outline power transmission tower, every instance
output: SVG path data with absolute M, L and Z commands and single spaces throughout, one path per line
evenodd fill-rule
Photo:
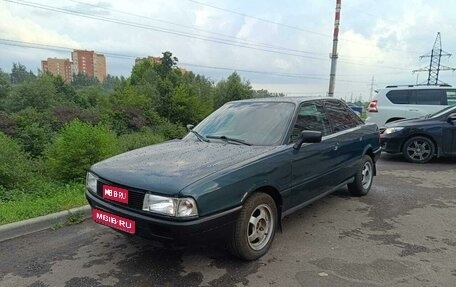
M 449 57 L 453 55 L 442 50 L 441 39 L 440 31 L 438 32 L 434 44 L 433 48 L 429 54 L 424 55 L 420 56 L 420 59 L 426 58 L 430 58 L 429 67 L 425 67 L 420 69 L 414 70 L 413 73 L 420 72 L 428 72 L 427 83 L 423 83 L 426 85 L 431 85 L 446 84 L 439 80 L 439 75 L 440 71 L 456 71 L 456 68 L 449 67 L 441 65 L 441 57 Z

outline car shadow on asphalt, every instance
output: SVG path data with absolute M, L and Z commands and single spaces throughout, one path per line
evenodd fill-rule
M 421 164 L 411 163 L 404 159 L 404 157 L 400 154 L 392 154 L 382 153 L 381 158 L 383 160 L 391 162 L 404 163 L 412 165 L 419 165 Z M 427 163 L 426 162 L 427 165 L 438 164 L 447 164 L 451 165 L 456 164 L 456 157 L 445 157 L 435 158 L 434 156 L 434 158 Z

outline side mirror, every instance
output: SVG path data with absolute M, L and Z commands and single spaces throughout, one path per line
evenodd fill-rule
M 448 116 L 447 121 L 447 122 L 451 123 L 456 121 L 456 113 L 452 113 Z
M 189 131 L 193 130 L 194 126 L 195 125 L 189 124 L 187 124 L 186 127 L 188 131 Z
M 322 133 L 321 131 L 317 131 L 305 130 L 301 132 L 298 141 L 294 144 L 293 148 L 298 151 L 301 147 L 303 143 L 317 143 L 321 142 L 322 138 Z

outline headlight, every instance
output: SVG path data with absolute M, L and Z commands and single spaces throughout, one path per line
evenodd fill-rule
M 396 132 L 400 131 L 404 129 L 404 127 L 390 127 L 392 128 L 387 128 L 384 133 L 387 134 L 395 133 Z
M 90 172 L 88 172 L 86 176 L 86 188 L 93 193 L 97 193 L 97 185 L 98 177 L 96 176 Z
M 197 216 L 198 214 L 196 203 L 193 198 L 173 198 L 154 195 L 150 194 L 146 194 L 144 198 L 143 206 L 143 210 L 160 214 L 176 217 L 186 217 Z

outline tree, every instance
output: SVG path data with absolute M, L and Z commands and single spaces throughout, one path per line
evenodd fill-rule
M 177 57 L 173 57 L 171 52 L 167 51 L 162 53 L 163 57 L 161 58 L 161 62 L 160 64 L 166 68 L 169 71 L 177 66 L 178 59 Z
M 117 153 L 118 149 L 117 138 L 110 130 L 102 126 L 94 126 L 75 120 L 64 127 L 52 145 L 49 146 L 46 151 L 46 161 L 47 169 L 54 178 L 68 182 L 74 180 L 82 180 L 90 166 L 95 163 Z
M 11 75 L 11 80 L 12 84 L 19 84 L 30 81 L 36 78 L 32 71 L 27 71 L 26 67 L 23 65 L 19 63 L 13 63 L 13 65 Z
M 60 102 L 65 101 L 60 97 L 58 97 L 57 90 L 54 84 L 54 78 L 45 74 L 41 74 L 36 80 L 23 83 L 15 86 L 9 96 L 5 100 L 5 108 L 10 112 L 16 112 L 29 107 L 33 107 L 40 111 L 46 110 Z
M 105 80 L 102 85 L 104 90 L 107 91 L 113 91 L 116 87 L 121 81 L 121 80 L 122 79 L 117 76 L 113 76 L 109 74 L 108 74 Z
M 5 98 L 9 93 L 11 89 L 11 82 L 10 77 L 7 73 L 3 72 L 0 68 L 0 101 Z
M 216 85 L 215 92 L 215 107 L 217 108 L 221 106 L 225 103 L 230 101 L 246 99 L 252 98 L 253 94 L 252 88 L 248 81 L 243 81 L 237 73 L 233 72 L 226 80 L 222 80 Z
M 282 93 L 272 93 L 267 90 L 263 89 L 259 89 L 261 90 L 257 90 L 253 91 L 253 98 L 258 98 L 275 97 L 283 97 L 286 95 Z
M 78 88 L 96 85 L 99 85 L 100 83 L 97 78 L 90 76 L 86 74 L 79 73 L 75 75 L 73 75 L 73 80 L 71 84 L 75 87 Z

